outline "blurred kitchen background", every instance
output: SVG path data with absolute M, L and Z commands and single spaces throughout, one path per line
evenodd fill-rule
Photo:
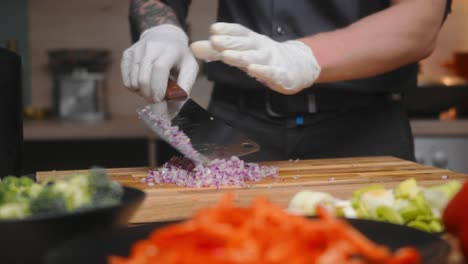
M 24 150 L 23 172 L 28 173 L 43 170 L 79 169 L 97 165 L 108 167 L 154 166 L 166 160 L 170 154 L 166 145 L 154 138 L 137 118 L 135 109 L 146 103 L 123 87 L 120 74 L 121 53 L 131 45 L 128 17 L 128 0 L 0 0 L 0 45 L 16 51 L 23 57 Z M 453 0 L 452 12 L 445 23 L 439 37 L 436 50 L 431 57 L 421 62 L 419 87 L 406 97 L 411 117 L 411 123 L 415 137 L 416 157 L 422 163 L 468 173 L 468 0 Z M 190 35 L 192 41 L 206 38 L 209 25 L 215 20 L 217 0 L 193 0 L 189 15 Z M 206 107 L 210 99 L 211 84 L 200 74 L 193 90 L 193 99 Z

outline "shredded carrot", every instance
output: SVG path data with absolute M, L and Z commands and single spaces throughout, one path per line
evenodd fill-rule
M 192 219 L 156 230 L 151 234 L 149 238 L 135 243 L 128 258 L 113 256 L 108 257 L 108 264 L 173 264 L 196 263 L 227 264 L 272 264 L 276 263 L 305 264 L 354 263 L 413 264 L 421 264 L 421 257 L 416 249 L 409 247 L 403 248 L 392 254 L 388 248 L 375 244 L 360 233 L 344 220 L 338 219 L 330 214 L 322 207 L 317 208 L 319 218 L 311 219 L 289 214 L 279 207 L 274 205 L 265 198 L 257 198 L 250 207 L 242 208 L 233 206 L 233 195 L 229 194 L 224 196 L 216 207 L 204 209 L 195 214 Z

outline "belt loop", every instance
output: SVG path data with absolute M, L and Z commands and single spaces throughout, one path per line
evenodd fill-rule
M 282 118 L 286 117 L 286 115 L 278 113 L 275 111 L 274 110 L 271 104 L 272 104 L 273 96 L 273 92 L 272 92 L 268 90 L 265 93 L 265 108 L 267 115 L 269 115 L 271 117 L 278 118 Z
M 311 114 L 318 112 L 317 111 L 316 97 L 314 93 L 308 93 L 307 95 L 308 109 L 308 113 L 312 113 Z

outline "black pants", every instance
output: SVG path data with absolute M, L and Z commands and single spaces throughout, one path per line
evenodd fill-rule
M 9 175 L 19 175 L 21 172 L 21 168 L 22 132 L 22 116 L 21 111 L 22 107 L 21 96 L 21 61 L 19 56 L 0 47 L 0 178 Z
M 261 151 L 243 158 L 252 161 L 326 158 L 388 155 L 414 161 L 414 152 L 413 139 L 406 111 L 402 103 L 398 101 L 390 101 L 374 105 L 369 108 L 362 108 L 344 111 L 310 114 L 304 115 L 304 125 L 297 125 L 295 116 L 285 118 L 271 117 L 258 102 L 252 107 L 244 103 L 237 104 L 230 100 L 225 100 L 218 96 L 226 88 L 215 86 L 209 109 L 213 115 L 224 120 L 231 125 L 241 131 L 261 145 Z

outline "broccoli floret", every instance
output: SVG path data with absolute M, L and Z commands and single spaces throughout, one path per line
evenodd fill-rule
M 26 188 L 36 183 L 31 179 L 27 177 L 23 176 L 24 177 L 6 176 L 1 182 L 2 185 L 5 186 L 10 189 L 21 188 Z
M 115 182 L 110 182 L 107 188 L 98 190 L 93 194 L 93 206 L 100 207 L 113 206 L 119 204 L 121 201 L 124 191 L 121 185 Z
M 104 169 L 94 169 L 88 174 L 80 174 L 74 175 L 62 180 L 52 181 L 48 181 L 42 184 L 35 183 L 32 179 L 25 177 L 18 178 L 14 177 L 7 177 L 0 181 L 0 219 L 5 218 L 19 218 L 35 214 L 47 213 L 52 214 L 69 212 L 81 209 L 89 208 L 110 206 L 119 204 L 123 195 L 123 188 L 117 183 L 110 180 Z
M 30 206 L 29 207 L 30 199 L 36 197 L 40 193 L 42 189 L 42 185 L 36 183 L 31 179 L 27 177 L 19 177 L 9 176 L 0 181 L 0 219 L 17 218 L 22 218 L 31 215 Z
M 123 194 L 123 188 L 117 183 L 110 180 L 104 169 L 92 169 L 89 174 L 78 174 L 56 182 L 47 187 L 51 194 L 45 195 L 45 198 L 52 200 L 52 207 L 63 211 L 63 203 L 67 211 L 97 207 L 102 207 L 115 205 L 119 203 Z M 47 204 L 42 207 L 38 201 L 40 210 L 43 207 L 47 208 Z
M 119 204 L 122 198 L 124 192 L 122 186 L 116 182 L 112 181 L 107 175 L 104 169 L 94 169 L 90 171 L 89 180 L 89 185 L 92 192 L 92 207 L 100 207 L 111 206 Z
M 0 205 L 0 219 L 8 219 L 23 218 L 30 215 L 31 214 L 28 203 L 14 202 L 9 202 L 11 203 L 7 203 Z
M 27 177 L 19 177 L 9 176 L 5 178 L 0 182 L 0 204 L 6 203 L 10 203 L 23 202 L 27 201 L 31 198 L 37 196 L 40 191 L 43 187 L 41 185 L 36 183 L 31 179 Z
M 44 188 L 37 196 L 36 198 L 31 201 L 31 210 L 33 213 L 56 213 L 69 212 L 73 211 L 77 208 L 84 206 L 90 203 L 91 197 L 88 187 L 87 175 L 75 175 L 66 179 L 48 183 Z
M 20 186 L 24 187 L 28 187 L 34 185 L 35 183 L 32 179 L 24 176 L 22 177 L 17 178 L 17 184 Z
M 67 208 L 63 194 L 53 190 L 52 186 L 47 186 L 40 192 L 38 196 L 31 200 L 30 205 L 30 209 L 32 214 L 45 213 L 60 213 L 67 212 Z
M 89 177 L 89 184 L 93 191 L 97 189 L 103 188 L 107 188 L 108 184 L 109 186 L 110 179 L 109 179 L 105 170 L 100 168 L 95 168 L 90 170 Z
M 67 179 L 67 181 L 59 182 L 56 184 L 54 186 L 55 191 L 63 193 L 69 211 L 72 211 L 78 208 L 86 206 L 90 204 L 92 200 L 92 191 L 89 185 L 89 179 L 88 175 L 84 174 L 78 174 L 80 175 L 75 175 Z

